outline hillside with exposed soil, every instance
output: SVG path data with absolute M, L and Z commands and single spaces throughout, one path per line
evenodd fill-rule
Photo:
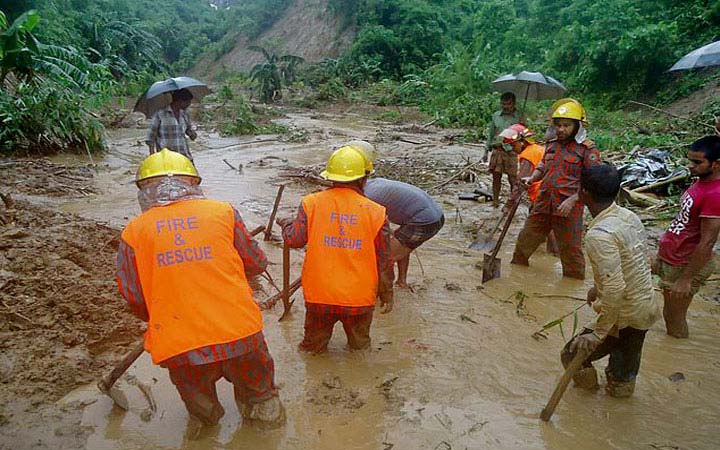
M 214 77 L 229 71 L 249 71 L 254 65 L 263 61 L 263 54 L 249 49 L 255 44 L 270 49 L 278 55 L 290 54 L 302 57 L 308 62 L 318 62 L 328 58 L 337 58 L 351 45 L 355 35 L 355 28 L 343 28 L 343 20 L 329 8 L 329 0 L 295 0 L 282 16 L 268 29 L 254 39 L 241 36 L 231 51 L 214 61 L 209 57 L 201 61 L 192 72 L 196 75 L 206 77 Z

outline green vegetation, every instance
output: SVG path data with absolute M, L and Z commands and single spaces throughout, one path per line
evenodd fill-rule
M 257 83 L 260 94 L 260 100 L 264 103 L 271 103 L 282 99 L 282 87 L 290 84 L 295 78 L 298 65 L 305 61 L 303 58 L 292 55 L 286 55 L 280 56 L 259 46 L 250 46 L 250 50 L 262 53 L 265 58 L 265 62 L 257 64 L 253 67 L 250 73 L 251 79 Z
M 564 1 L 556 0 L 331 0 L 332 9 L 343 14 L 345 22 L 359 27 L 358 35 L 351 48 L 341 59 L 323 62 L 305 75 L 306 83 L 317 88 L 317 100 L 331 100 L 344 96 L 343 89 L 363 90 L 378 104 L 418 105 L 425 112 L 438 119 L 436 124 L 476 127 L 480 133 L 489 116 L 498 107 L 498 94 L 491 91 L 491 81 L 502 74 L 524 70 L 537 70 L 562 80 L 568 88 L 568 94 L 582 100 L 589 110 L 594 135 L 604 144 L 617 149 L 641 145 L 675 144 L 684 139 L 677 127 L 690 125 L 667 119 L 645 124 L 638 114 L 620 112 L 631 99 L 655 99 L 656 104 L 663 104 L 688 94 L 712 79 L 719 79 L 717 72 L 671 75 L 664 72 L 682 55 L 717 38 L 716 31 L 720 25 L 720 2 L 699 0 L 609 0 L 602 2 L 591 0 Z M 531 117 L 544 118 L 548 102 L 530 105 Z M 378 98 L 365 86 L 381 84 L 388 95 Z M 620 128 L 629 129 L 618 134 Z
M 89 150 L 101 147 L 101 125 L 87 110 L 107 93 L 112 83 L 112 77 L 106 66 L 93 63 L 74 48 L 43 44 L 34 36 L 33 32 L 40 20 L 38 13 L 32 10 L 21 15 L 9 25 L 4 15 L 0 15 L 0 118 L 0 151 L 21 153 L 44 152 L 55 152 L 65 148 Z M 95 98 L 91 99 L 82 92 L 95 92 Z
M 61 151 L 95 151 L 103 148 L 101 124 L 91 111 L 103 107 L 115 95 L 137 96 L 154 81 L 182 73 L 193 66 L 201 55 L 212 54 L 219 56 L 228 50 L 242 34 L 249 37 L 256 36 L 276 20 L 290 0 L 243 0 L 225 10 L 216 10 L 205 0 L 167 0 L 160 2 L 148 0 L 20 0 L 3 4 L 0 19 L 0 141 L 0 153 L 51 153 Z
M 307 67 L 298 74 L 302 59 L 289 55 L 281 56 L 263 46 L 254 48 L 266 57 L 241 84 L 248 88 L 254 82 L 262 102 L 278 101 L 287 87 L 311 87 L 313 94 L 295 102 L 310 107 L 330 101 L 370 102 L 382 106 L 417 106 L 441 126 L 468 126 L 467 139 L 482 139 L 487 118 L 497 108 L 498 96 L 489 83 L 500 74 L 537 69 L 566 83 L 568 95 L 579 98 L 588 108 L 593 136 L 602 148 L 628 150 L 636 145 L 676 147 L 688 140 L 688 134 L 708 131 L 700 125 L 667 117 L 655 118 L 627 110 L 632 98 L 663 106 L 718 78 L 718 70 L 670 75 L 664 71 L 683 54 L 715 39 L 720 20 L 720 2 L 704 0 L 450 0 L 330 0 L 330 13 L 340 15 L 342 27 L 354 27 L 358 35 L 344 56 Z M 113 96 L 137 96 L 153 81 L 185 72 L 200 61 L 211 62 L 231 50 L 241 37 L 254 39 L 280 17 L 292 0 L 247 0 L 231 2 L 228 8 L 215 8 L 206 0 L 20 0 L 4 3 L 0 22 L 0 121 L 0 152 L 92 151 L 102 149 L 101 125 L 90 111 L 102 109 Z M 235 97 L 230 121 L 221 127 L 225 133 L 261 132 L 262 117 Z M 549 101 L 527 105 L 532 125 L 543 128 Z M 715 102 L 693 119 L 708 122 L 719 105 Z M 391 110 L 378 117 L 384 120 L 402 120 Z

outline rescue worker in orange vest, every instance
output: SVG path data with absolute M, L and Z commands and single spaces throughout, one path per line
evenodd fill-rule
M 585 113 L 584 109 L 579 103 L 570 101 L 559 106 L 552 115 L 557 135 L 557 139 L 548 143 L 542 160 L 537 166 L 530 177 L 521 178 L 522 185 L 529 186 L 541 180 L 538 196 L 532 207 L 523 230 L 519 234 L 511 263 L 528 266 L 531 256 L 552 230 L 557 241 L 562 265 L 563 276 L 584 280 L 585 272 L 585 259 L 582 249 L 583 215 L 584 206 L 578 199 L 579 182 L 582 169 L 600 163 L 599 152 L 592 141 L 587 140 L 587 134 L 583 124 Z
M 261 313 L 254 301 L 247 279 L 263 272 L 268 263 L 264 254 L 249 234 L 237 210 L 227 203 L 206 199 L 199 185 L 202 180 L 190 160 L 179 153 L 164 149 L 147 157 L 141 164 L 136 176 L 141 214 L 129 222 L 122 233 L 117 260 L 117 281 L 121 295 L 126 299 L 134 314 L 148 323 L 144 348 L 151 354 L 153 362 L 168 369 L 171 381 L 176 387 L 191 417 L 189 425 L 199 431 L 199 424 L 215 425 L 225 412 L 218 400 L 215 384 L 222 377 L 233 384 L 235 399 L 243 417 L 249 422 L 256 421 L 264 426 L 277 426 L 284 421 L 284 412 L 274 380 L 274 363 L 264 339 Z
M 503 139 L 503 146 L 510 146 L 513 151 L 518 155 L 519 167 L 518 174 L 519 178 L 529 177 L 543 158 L 545 151 L 545 147 L 536 143 L 533 137 L 534 132 L 520 123 L 512 125 L 501 132 L 499 136 Z M 536 201 L 542 181 L 537 181 L 526 188 L 531 205 Z M 558 252 L 557 243 L 551 230 L 547 239 L 547 251 L 557 256 Z
M 335 324 L 338 320 L 342 323 L 347 336 L 348 347 L 352 350 L 367 349 L 370 344 L 370 331 L 376 299 L 380 299 L 381 313 L 391 312 L 393 303 L 390 250 L 390 232 L 384 207 L 363 196 L 363 187 L 366 181 L 365 159 L 362 153 L 353 147 L 343 146 L 331 155 L 321 176 L 333 183 L 332 188 L 303 197 L 295 219 L 281 218 L 276 221 L 283 229 L 283 239 L 292 248 L 307 247 L 302 273 L 302 286 L 305 298 L 306 310 L 303 341 L 299 345 L 300 350 L 315 353 L 325 352 Z

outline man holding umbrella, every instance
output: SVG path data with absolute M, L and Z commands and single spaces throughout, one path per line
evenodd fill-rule
M 186 137 L 194 141 L 198 135 L 193 129 L 191 120 L 186 110 L 194 97 L 188 89 L 180 89 L 171 93 L 172 101 L 170 105 L 155 112 L 152 118 L 151 124 L 146 141 L 151 154 L 164 148 L 177 152 L 193 160 Z
M 491 120 L 488 126 L 485 159 L 487 159 L 488 152 L 493 151 L 490 160 L 489 169 L 493 178 L 493 207 L 497 208 L 499 205 L 499 196 L 501 188 L 503 174 L 506 174 L 511 187 L 513 190 L 516 184 L 517 174 L 517 155 L 511 150 L 505 150 L 499 138 L 499 133 L 511 125 L 517 123 L 525 123 L 525 118 L 520 115 L 516 108 L 516 96 L 511 92 L 504 92 L 501 96 L 500 100 L 501 104 L 501 110 L 497 111 L 492 115 Z
M 147 118 L 152 120 L 146 141 L 151 154 L 166 148 L 181 154 L 193 161 L 186 137 L 195 140 L 197 136 L 186 110 L 192 102 L 199 102 L 201 98 L 212 92 L 205 83 L 191 77 L 181 76 L 156 82 L 139 98 L 134 107 L 134 111 L 144 113 Z

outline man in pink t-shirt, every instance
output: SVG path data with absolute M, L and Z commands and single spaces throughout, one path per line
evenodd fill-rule
M 687 155 L 691 174 L 699 179 L 682 195 L 680 210 L 664 234 L 660 238 L 658 255 L 654 268 L 656 273 L 660 275 L 664 299 L 663 315 L 665 319 L 667 334 L 679 338 L 685 338 L 689 335 L 686 314 L 693 297 L 713 271 L 713 251 L 720 229 L 720 136 L 706 136 L 692 143 Z

